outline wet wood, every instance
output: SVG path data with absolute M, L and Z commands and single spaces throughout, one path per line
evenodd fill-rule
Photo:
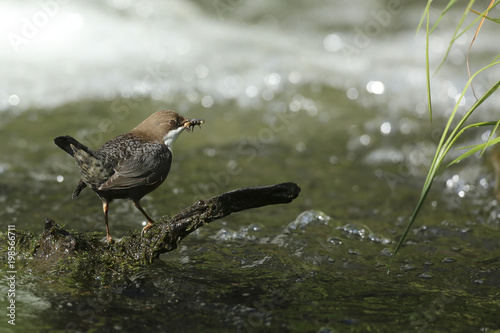
M 148 233 L 152 233 L 155 235 L 151 237 L 146 236 L 144 241 L 148 247 L 152 249 L 146 258 L 155 258 L 162 253 L 168 252 L 175 248 L 181 240 L 192 232 L 206 224 L 229 215 L 236 212 L 268 205 L 281 204 L 289 203 L 299 195 L 300 189 L 298 185 L 294 183 L 283 183 L 275 185 L 243 188 L 228 192 L 204 201 L 200 201 L 188 207 L 174 216 L 171 220 L 155 225 Z
M 297 184 L 289 182 L 274 185 L 242 188 L 219 195 L 206 200 L 196 202 L 173 216 L 156 222 L 145 234 L 142 239 L 138 230 L 116 242 L 109 244 L 102 240 L 102 235 L 97 233 L 83 233 L 65 229 L 51 219 L 46 219 L 43 233 L 38 237 L 18 230 L 18 247 L 20 256 L 33 258 L 32 266 L 52 271 L 56 266 L 59 271 L 70 272 L 74 275 L 100 276 L 105 272 L 117 273 L 126 271 L 135 267 L 151 263 L 162 254 L 176 249 L 182 239 L 199 228 L 211 222 L 237 212 L 270 205 L 291 203 L 299 194 L 301 190 Z

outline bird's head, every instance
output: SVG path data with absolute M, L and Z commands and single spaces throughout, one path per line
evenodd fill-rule
M 184 130 L 191 131 L 196 125 L 200 126 L 204 123 L 204 119 L 190 119 L 186 118 L 174 111 L 167 110 L 163 110 L 154 113 L 137 126 L 131 131 L 139 134 L 151 140 L 164 142 L 164 144 L 171 148 L 176 139 Z

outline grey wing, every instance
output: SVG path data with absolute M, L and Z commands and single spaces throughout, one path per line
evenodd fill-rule
M 139 153 L 129 155 L 119 161 L 114 169 L 115 173 L 104 183 L 98 189 L 102 191 L 111 190 L 123 190 L 145 185 L 152 185 L 160 181 L 161 182 L 165 179 L 170 169 L 172 158 L 171 153 L 167 146 L 160 144 L 156 144 L 148 147 L 147 151 L 142 151 Z

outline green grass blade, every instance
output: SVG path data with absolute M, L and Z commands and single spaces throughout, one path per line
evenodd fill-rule
M 448 46 L 448 48 L 441 62 L 434 73 L 434 75 L 438 72 L 446 60 L 448 56 L 452 46 L 459 37 L 466 31 L 470 28 L 470 26 L 465 29 L 462 33 L 458 34 L 459 31 L 464 21 L 466 16 L 470 10 L 475 1 L 471 0 L 465 10 L 461 17 L 461 18 L 456 28 Z M 447 6 L 441 15 L 445 15 L 443 14 L 448 10 L 448 6 Z M 431 34 L 437 25 L 437 23 L 436 23 L 431 30 Z
M 421 196 L 410 218 L 410 220 L 403 234 L 399 240 L 395 249 L 394 253 L 393 258 L 397 255 L 411 228 L 416 219 L 430 190 L 433 181 L 435 176 L 433 173 L 429 173 L 425 183 L 422 191 Z
M 490 146 L 491 146 L 499 142 L 500 142 L 500 137 L 498 137 L 494 139 L 482 144 L 470 147 L 468 148 L 472 148 L 465 153 L 461 155 L 447 165 L 446 167 L 448 167 L 454 164 L 459 162 L 464 159 L 472 155 L 477 152 L 483 151 Z M 469 147 L 464 147 L 460 149 L 466 149 Z
M 488 138 L 488 139 L 485 144 L 487 144 L 492 140 L 494 133 L 496 133 L 498 128 L 500 124 L 500 118 L 495 124 L 495 125 Z M 485 149 L 490 145 L 486 146 L 485 147 L 481 152 L 481 156 L 483 155 L 485 150 Z
M 463 132 L 462 127 L 465 122 L 475 110 L 497 90 L 500 86 L 500 81 L 499 81 L 494 85 L 478 100 L 474 104 L 462 118 L 456 126 L 442 147 L 438 147 L 439 153 L 440 151 L 441 159 L 436 160 L 439 166 L 446 155 L 455 142 Z M 446 134 L 448 129 L 455 114 L 461 99 L 464 95 L 466 90 L 474 78 L 482 71 L 492 66 L 500 63 L 500 62 L 496 62 L 484 67 L 475 73 L 468 82 L 461 96 L 457 102 L 448 122 L 443 136 Z
M 478 74 L 487 69 L 500 63 L 496 61 L 500 56 L 499 54 L 491 63 L 477 71 L 469 78 L 449 118 L 442 134 L 424 184 L 422 190 L 420 197 L 414 210 L 410 218 L 407 226 L 397 244 L 391 262 L 401 248 L 419 213 L 426 199 L 435 178 L 442 164 L 450 149 L 455 143 L 458 138 L 468 129 L 473 127 L 488 126 L 495 126 L 486 143 L 475 146 L 471 146 L 470 150 L 451 162 L 448 166 L 453 164 L 479 151 L 483 151 L 490 146 L 500 142 L 500 138 L 493 139 L 493 134 L 500 125 L 500 120 L 496 122 L 486 122 L 463 126 L 472 113 L 500 87 L 500 80 L 493 86 L 478 100 L 474 104 L 460 120 L 449 134 L 454 119 L 460 104 L 473 80 Z M 430 21 L 430 6 L 433 0 L 428 0 L 423 14 L 417 28 L 417 34 L 420 29 L 425 19 L 426 21 L 426 80 L 430 119 L 432 120 L 432 105 L 430 85 L 429 40 L 430 35 L 438 25 L 444 16 L 459 0 L 450 0 L 431 30 L 429 27 Z M 445 55 L 436 72 L 439 70 L 445 61 L 451 48 L 455 41 L 473 26 L 478 21 L 485 17 L 486 12 L 495 6 L 500 3 L 500 0 L 495 1 L 492 7 L 488 9 L 480 15 L 459 34 L 459 31 L 467 15 L 475 1 L 470 0 L 466 8 L 454 33 Z
M 500 24 L 500 19 L 495 18 L 491 18 L 487 16 L 485 16 L 486 19 L 495 23 Z
M 428 0 L 427 4 L 424 10 L 424 12 L 417 27 L 416 34 L 420 30 L 421 26 L 423 23 L 425 19 L 428 15 L 429 9 L 430 11 L 430 6 L 432 2 L 432 0 Z
M 484 15 L 483 15 L 485 19 L 489 20 L 495 23 L 500 23 L 500 19 L 492 18 L 488 16 Z M 490 11 L 498 5 L 500 4 L 500 0 L 496 0 L 492 5 L 490 9 L 488 10 Z M 471 9 L 471 13 L 472 12 L 478 15 L 482 15 L 482 14 L 476 11 Z
M 430 38 L 429 25 L 430 18 L 429 17 L 429 11 L 430 13 L 429 9 L 427 12 L 426 25 L 426 51 L 425 49 L 426 55 L 426 72 L 427 94 L 428 99 L 429 115 L 431 123 L 432 121 L 432 106 L 431 93 L 430 76 L 430 72 L 429 51 L 429 42 Z
M 437 26 L 440 22 L 444 16 L 458 0 L 450 0 L 447 5 L 441 13 L 440 15 L 434 24 L 430 31 L 432 33 Z
M 400 249 L 418 215 L 429 192 L 432 184 L 442 162 L 444 158 L 455 141 L 463 131 L 460 130 L 464 123 L 477 108 L 494 92 L 500 87 L 500 80 L 486 92 L 469 110 L 464 116 L 446 140 L 445 139 L 450 128 L 454 117 L 458 108 L 459 104 L 472 80 L 481 72 L 484 70 L 500 63 L 500 62 L 492 62 L 475 73 L 468 81 L 448 121 L 439 143 L 432 163 L 422 190 L 420 198 L 407 226 L 394 251 L 394 258 Z

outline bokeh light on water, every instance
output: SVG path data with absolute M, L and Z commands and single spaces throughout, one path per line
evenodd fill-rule
M 70 134 L 94 148 L 131 128 L 160 107 L 174 109 L 185 115 L 207 119 L 203 127 L 181 137 L 174 148 L 174 164 L 165 184 L 142 201 L 145 209 L 156 217 L 172 214 L 195 201 L 239 187 L 293 181 L 303 189 L 294 203 L 238 213 L 203 227 L 184 240 L 178 249 L 162 257 L 163 262 L 130 278 L 132 282 L 94 289 L 97 281 L 68 281 L 60 293 L 27 272 L 20 301 L 34 322 L 24 322 L 25 328 L 64 329 L 70 322 L 82 331 L 105 328 L 161 331 L 167 326 L 157 318 L 168 318 L 168 328 L 199 331 L 211 324 L 218 331 L 293 330 L 306 324 L 309 331 L 406 330 L 427 325 L 444 331 L 465 326 L 488 331 L 496 317 L 497 270 L 493 257 L 498 251 L 498 205 L 494 196 L 495 180 L 489 160 L 475 156 L 440 174 L 408 242 L 387 274 L 391 255 L 413 209 L 447 117 L 451 114 L 467 79 L 465 60 L 472 32 L 462 34 L 448 56 L 449 62 L 432 78 L 433 122 L 428 121 L 423 32 L 414 33 L 424 6 L 421 2 L 371 1 L 360 5 L 349 0 L 318 2 L 234 1 L 134 1 L 120 0 L 75 2 L 6 0 L 0 3 L 0 76 L 0 140 L 3 144 L 0 159 L 0 220 L 38 234 L 47 215 L 77 231 L 104 232 L 100 200 L 88 189 L 76 201 L 70 198 L 79 176 L 73 161 L 52 143 L 54 136 Z M 120 237 L 140 228 L 141 218 L 129 202 L 116 200 L 111 207 L 111 228 Z M 487 21 L 472 49 L 474 69 L 491 57 L 498 30 Z M 444 22 L 431 39 L 431 64 L 435 69 L 445 53 L 456 22 Z M 498 79 L 498 69 L 493 68 L 475 81 L 475 89 L 481 94 Z M 476 119 L 489 120 L 499 104 L 497 93 L 486 103 Z M 481 129 L 465 139 L 463 147 L 488 140 L 492 132 Z M 469 90 L 457 109 L 461 114 L 476 100 Z M 432 305 L 451 294 L 455 300 L 442 304 L 444 311 L 432 312 Z M 93 310 L 91 318 L 79 310 Z M 493 309 L 491 317 L 483 309 Z

